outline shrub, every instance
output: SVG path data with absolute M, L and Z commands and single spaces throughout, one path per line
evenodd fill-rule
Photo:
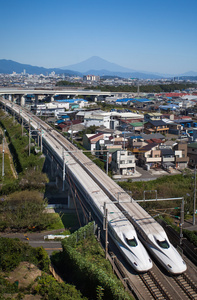
M 42 269 L 42 270 L 47 271 L 49 270 L 49 258 L 46 252 L 42 247 L 34 248 L 33 248 L 26 243 L 23 242 L 18 239 L 16 239 L 2 238 L 4 237 L 0 238 L 0 254 L 1 252 L 0 261 L 0 270 L 3 271 L 9 271 L 13 270 L 18 266 L 21 261 L 28 261 L 34 264 Z

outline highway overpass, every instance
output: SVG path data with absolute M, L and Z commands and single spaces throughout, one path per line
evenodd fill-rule
M 21 106 L 25 106 L 25 97 L 28 95 L 34 95 L 35 97 L 35 102 L 38 102 L 38 97 L 41 96 L 47 96 L 51 98 L 51 101 L 54 101 L 54 97 L 58 95 L 63 95 L 63 96 L 71 98 L 81 96 L 85 96 L 83 97 L 89 96 L 93 97 L 96 102 L 97 98 L 101 96 L 104 97 L 110 96 L 113 94 L 110 92 L 104 92 L 97 90 L 74 89 L 63 89 L 65 90 L 59 89 L 20 89 L 14 88 L 16 89 L 10 88 L 0 88 L 0 95 L 4 96 L 4 98 L 9 100 L 12 102 L 14 101 L 14 97 L 18 97 L 19 98 L 19 102 Z

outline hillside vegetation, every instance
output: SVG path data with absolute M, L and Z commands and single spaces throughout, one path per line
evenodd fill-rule
M 26 243 L 22 242 L 17 239 L 0 238 L 0 254 L 1 252 L 0 261 L 0 299 L 16 299 L 21 300 L 28 296 L 34 296 L 34 299 L 59 300 L 70 300 L 81 299 L 88 300 L 73 286 L 64 282 L 60 283 L 50 274 L 49 270 L 50 260 L 45 250 L 41 247 L 33 248 Z

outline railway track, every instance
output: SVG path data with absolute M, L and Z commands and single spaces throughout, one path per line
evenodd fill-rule
M 161 283 L 156 277 L 152 271 L 148 271 L 147 273 L 141 274 L 138 275 L 141 280 L 144 284 L 154 299 L 164 299 L 168 300 L 172 299 L 168 293 L 162 285 Z
M 175 281 L 180 287 L 184 292 L 187 296 L 189 300 L 190 299 L 196 300 L 197 298 L 197 287 L 193 281 L 189 278 L 189 276 L 184 273 L 178 276 L 173 277 L 173 278 Z

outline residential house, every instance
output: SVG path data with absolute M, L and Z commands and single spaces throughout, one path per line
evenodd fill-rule
M 187 154 L 189 158 L 189 160 L 188 165 L 192 167 L 193 167 L 197 166 L 197 142 L 193 142 L 189 144 L 188 143 Z
M 129 129 L 133 131 L 135 133 L 139 133 L 143 131 L 144 129 L 144 122 L 133 122 L 135 123 L 130 123 L 129 125 Z
M 138 154 L 138 164 L 147 168 L 148 169 L 157 167 L 161 166 L 161 151 L 158 147 L 158 144 L 156 143 L 150 143 L 140 148 Z
M 174 122 L 170 122 L 168 123 L 169 133 L 172 134 L 179 135 L 181 131 L 182 127 L 182 125 L 178 123 Z
M 150 120 L 154 121 L 159 120 L 161 120 L 162 114 L 158 112 L 154 112 L 156 113 L 148 113 L 144 114 L 144 121 L 147 122 Z
M 133 135 L 129 137 L 128 142 L 128 146 L 133 152 L 137 154 L 143 146 L 145 146 L 149 144 L 149 143 L 153 143 L 160 144 L 164 143 L 165 139 L 166 138 L 162 135 L 158 133 L 148 134 L 141 133 L 140 135 Z
M 62 123 L 62 120 L 58 120 L 57 122 L 57 126 L 62 132 L 66 132 L 70 133 L 72 132 L 73 134 L 83 130 L 85 129 L 85 126 L 79 121 L 78 120 L 68 121 L 65 122 L 64 120 Z
M 162 145 L 161 147 L 160 145 L 161 157 L 161 164 L 164 169 L 170 171 L 170 169 L 175 167 L 175 156 L 174 152 L 170 146 Z
M 148 122 L 144 124 L 144 132 L 148 134 L 155 133 L 159 133 L 164 134 L 168 133 L 169 129 L 167 125 L 164 121 L 160 120 L 154 121 L 151 120 L 149 121 Z
M 131 136 L 128 140 L 128 147 L 133 153 L 137 153 L 139 151 L 137 150 L 144 146 L 148 144 L 144 141 L 144 140 L 141 135 L 135 135 Z
M 116 101 L 116 105 L 126 105 L 126 106 L 131 102 L 131 98 L 124 98 L 120 99 L 117 99 Z
M 159 108 L 160 110 L 165 111 L 175 111 L 179 110 L 179 106 L 174 104 L 169 104 L 167 105 L 160 105 Z
M 187 143 L 177 143 L 173 148 L 175 156 L 175 165 L 177 169 L 184 169 L 188 166 L 189 158 L 187 155 Z
M 154 104 L 154 101 L 151 100 L 146 98 L 134 98 L 136 99 L 131 99 L 131 100 L 136 108 L 143 109 L 141 108 L 146 108 L 146 107 L 151 105 Z
M 124 175 L 130 175 L 134 174 L 136 169 L 135 156 L 132 152 L 125 150 L 116 150 L 112 155 L 112 160 L 111 164 L 112 172 L 117 174 Z
M 120 150 L 122 150 L 122 145 L 114 145 L 110 138 L 109 140 L 107 140 L 101 139 L 96 142 L 96 149 L 95 154 L 101 159 L 106 162 L 107 162 L 108 159 L 108 164 L 111 164 L 112 159 L 112 155 L 115 151 Z
M 106 127 L 106 128 L 110 128 L 110 117 L 108 114 L 107 116 L 102 114 L 98 115 L 93 114 L 91 115 L 85 115 L 84 120 L 84 122 L 87 128 L 88 127 L 92 126 L 96 126 L 98 127 L 102 125 Z
M 96 134 L 85 134 L 83 137 L 83 147 L 88 150 L 91 150 L 94 155 L 96 149 L 96 145 L 97 141 L 102 140 L 108 139 L 111 134 L 108 134 L 98 133 Z

